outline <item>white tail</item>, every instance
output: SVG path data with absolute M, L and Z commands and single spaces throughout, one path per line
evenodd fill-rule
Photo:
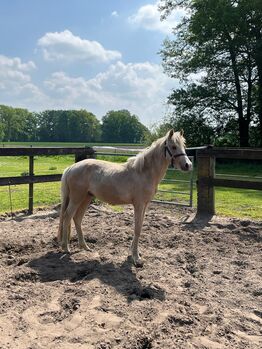
M 57 238 L 59 242 L 60 241 L 62 240 L 63 220 L 64 214 L 68 206 L 69 202 L 69 188 L 68 188 L 66 176 L 69 169 L 70 168 L 66 168 L 63 173 L 61 180 L 61 201 L 60 216 L 60 220 L 59 225 Z

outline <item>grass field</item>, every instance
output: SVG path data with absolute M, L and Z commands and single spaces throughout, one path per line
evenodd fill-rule
M 247 190 L 223 188 L 216 188 L 216 210 L 218 214 L 237 217 L 248 217 L 254 219 L 262 219 L 262 192 L 254 190 Z M 228 178 L 249 179 L 262 180 L 262 164 L 254 163 L 231 162 L 225 163 L 217 163 L 216 170 L 216 174 Z M 0 187 L 0 213 L 26 209 L 28 204 L 28 185 L 18 185 L 20 186 Z M 36 175 L 43 174 L 53 174 L 62 173 L 65 168 L 74 162 L 74 156 L 69 155 L 67 156 L 54 156 L 50 157 L 42 156 L 35 157 L 34 172 Z M 60 201 L 60 183 L 45 183 L 34 185 L 34 207 L 53 205 Z M 0 157 L 0 177 L 19 176 L 24 175 L 28 173 L 28 157 Z M 165 200 L 174 200 L 181 203 L 188 202 L 189 196 L 186 194 L 158 192 L 155 198 Z M 159 190 L 172 190 L 189 193 L 189 183 L 182 182 L 170 183 L 165 182 L 159 186 Z M 190 174 L 182 173 L 178 171 L 168 170 L 166 179 L 186 180 L 190 180 Z M 126 157 L 118 157 L 100 156 L 100 158 L 113 161 L 125 161 Z M 193 202 L 196 207 L 196 189 L 194 180 Z M 196 174 L 196 170 L 193 174 L 195 180 Z

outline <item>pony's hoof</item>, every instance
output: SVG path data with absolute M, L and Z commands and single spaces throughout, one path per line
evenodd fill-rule
M 71 252 L 69 248 L 70 247 L 65 246 L 61 246 L 62 252 L 70 254 Z
M 79 244 L 79 248 L 84 250 L 87 251 L 91 252 L 93 250 L 86 244 Z
M 140 259 L 134 260 L 133 260 L 135 267 L 140 268 L 142 268 L 144 264 L 142 260 L 143 259 L 138 258 Z

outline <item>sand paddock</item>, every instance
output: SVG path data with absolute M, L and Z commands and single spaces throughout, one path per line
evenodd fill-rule
M 72 256 L 61 254 L 54 238 L 57 232 L 58 220 L 56 211 L 39 211 L 34 217 L 12 220 L 2 218 L 0 225 L 0 349 L 40 349 L 44 348 L 85 349 L 108 349 L 112 348 L 127 349 L 173 348 L 180 349 L 202 348 L 211 349 L 230 348 L 257 349 L 262 347 L 262 222 L 215 217 L 211 220 L 194 221 L 189 224 L 183 220 L 194 211 L 151 204 L 145 219 L 140 247 L 145 263 L 143 269 L 136 269 L 127 258 L 133 230 L 133 215 L 130 207 L 121 212 L 115 212 L 107 206 L 92 206 L 83 219 L 83 228 L 88 244 L 93 248 L 92 252 L 79 251 L 74 231 L 71 244 Z

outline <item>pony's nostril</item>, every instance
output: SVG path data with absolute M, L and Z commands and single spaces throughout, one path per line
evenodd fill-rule
M 185 169 L 188 170 L 189 168 L 189 164 L 187 162 L 185 165 Z

